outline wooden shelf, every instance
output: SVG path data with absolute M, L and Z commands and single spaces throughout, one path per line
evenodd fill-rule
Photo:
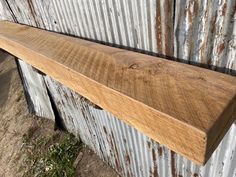
M 236 115 L 236 79 L 235 77 L 196 67 L 159 58 L 111 47 L 34 28 L 5 21 L 0 21 L 0 47 L 28 63 L 62 83 L 116 116 L 158 142 L 199 164 L 204 164 L 209 158 L 233 122 Z

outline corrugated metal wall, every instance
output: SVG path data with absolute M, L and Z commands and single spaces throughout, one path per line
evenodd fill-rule
M 45 29 L 77 36 L 102 42 L 124 46 L 144 52 L 165 55 L 177 60 L 192 63 L 199 63 L 206 67 L 228 73 L 232 73 L 236 68 L 236 0 L 204 0 L 200 1 L 194 0 L 123 0 L 53 0 L 49 1 L 41 0 L 0 0 L 0 18 L 18 22 Z M 47 76 L 42 76 L 59 113 L 69 131 L 81 136 L 82 140 L 92 148 L 103 159 L 124 176 L 155 176 L 166 177 L 170 176 L 177 177 L 194 176 L 231 177 L 236 176 L 236 124 L 233 125 L 209 161 L 204 167 L 200 167 L 152 140 L 107 112 L 93 108 L 77 94 Z M 48 110 L 35 109 L 37 115 L 42 115 L 42 111 L 48 112 Z M 36 106 L 40 106 L 41 102 L 36 99 L 32 99 Z M 29 73 L 24 75 L 25 83 L 30 79 Z M 48 96 L 44 94 L 44 100 L 48 100 Z M 31 83 L 30 87 L 34 89 L 36 86 Z M 30 75 L 35 74 L 33 69 Z M 34 94 L 28 93 L 34 98 Z M 27 71 L 22 68 L 23 73 Z
M 46 87 L 43 76 L 36 71 L 33 67 L 24 62 L 20 60 L 18 60 L 19 68 L 19 70 L 21 74 L 24 87 L 25 93 L 27 100 L 29 112 L 33 114 L 37 114 L 37 116 L 50 119 L 55 120 L 54 114 L 51 106 L 50 99 L 48 95 Z
M 232 126 L 215 152 L 205 166 L 199 166 L 170 150 L 164 146 L 157 143 L 152 140 L 132 127 L 121 121 L 108 112 L 94 108 L 87 103 L 79 95 L 47 76 L 46 76 L 45 80 L 48 87 L 53 94 L 53 98 L 61 114 L 64 118 L 68 131 L 79 134 L 84 143 L 88 145 L 105 161 L 115 169 L 123 176 L 147 177 L 151 176 L 156 177 L 188 177 L 192 176 L 197 177 L 236 177 L 236 122 Z

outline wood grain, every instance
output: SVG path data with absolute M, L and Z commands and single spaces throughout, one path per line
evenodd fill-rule
M 236 78 L 231 76 L 200 68 L 159 58 L 111 47 L 34 28 L 4 21 L 0 21 L 0 47 L 18 57 L 67 86 L 137 129 L 153 139 L 199 164 L 204 164 L 208 159 L 219 143 L 229 128 L 236 116 Z

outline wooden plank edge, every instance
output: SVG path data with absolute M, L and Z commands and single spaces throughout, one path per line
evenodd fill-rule
M 111 112 L 118 117 L 127 123 L 131 125 L 155 140 L 165 145 L 176 152 L 185 156 L 195 162 L 201 165 L 205 163 L 208 157 L 213 151 L 217 142 L 208 135 L 213 135 L 213 133 L 209 134 L 211 130 L 208 132 L 204 132 L 192 126 L 177 119 L 157 110 L 150 107 L 143 103 L 131 98 L 126 95 L 116 91 L 90 78 L 83 75 L 76 71 L 65 66 L 61 63 L 55 61 L 42 54 L 24 46 L 23 44 L 18 46 L 17 47 L 18 43 L 13 40 L 8 39 L 1 36 L 2 45 L 5 45 L 5 50 L 9 51 L 9 50 L 17 56 L 22 56 L 20 58 L 51 76 L 63 84 L 69 87 L 73 90 L 79 93 L 92 101 L 98 105 Z M 186 140 L 179 141 L 179 143 L 174 143 L 175 139 L 168 140 L 164 139 L 162 140 L 160 135 L 155 135 L 156 128 L 152 130 L 151 127 L 146 127 L 141 124 L 145 124 L 145 122 L 140 122 L 140 116 L 135 117 L 135 114 L 131 116 L 128 114 L 123 117 L 127 117 L 123 119 L 120 112 L 115 112 L 118 110 L 113 110 L 111 105 L 108 104 L 109 100 L 105 100 L 106 103 L 100 102 L 101 98 L 95 97 L 89 93 L 86 94 L 85 85 L 78 87 L 79 86 L 69 82 L 66 78 L 76 79 L 74 81 L 79 82 L 83 80 L 88 85 L 94 85 L 94 89 L 98 88 L 103 89 L 103 97 L 108 97 L 106 92 L 109 90 L 109 92 L 112 96 L 116 95 L 119 100 L 119 96 L 125 99 L 125 102 L 130 101 L 130 104 L 135 103 L 141 109 L 145 108 L 147 113 L 151 113 L 150 118 L 155 118 L 155 116 L 159 117 L 158 119 L 163 121 L 168 127 L 171 131 L 176 131 L 175 129 L 182 131 L 193 131 L 189 135 L 196 135 L 194 136 L 186 136 L 186 132 L 182 133 L 182 137 L 186 137 Z M 200 143 L 201 147 L 196 148 L 192 149 L 188 143 L 187 140 L 192 144 L 196 144 Z M 65 78 L 61 78 L 61 73 L 57 73 L 57 69 L 61 67 L 60 69 L 64 71 L 63 74 L 68 74 Z M 222 119 L 221 117 L 218 121 L 214 123 L 212 130 L 215 130 L 215 127 L 219 126 Z M 180 141 L 184 145 L 185 151 L 180 147 L 175 147 L 180 145 Z M 165 132 L 165 134 L 162 134 L 164 138 L 169 132 Z M 52 74 L 52 68 L 56 71 Z M 128 116 L 132 118 L 131 120 L 127 119 Z M 185 152 L 188 148 L 189 153 Z M 122 105 L 122 99 L 119 104 Z M 223 134 L 216 132 L 220 135 L 218 137 Z M 19 51 L 23 52 L 19 55 Z M 40 64 L 43 60 L 44 64 Z M 36 61 L 38 57 L 40 60 Z M 125 111 L 127 109 L 121 108 Z M 134 120 L 138 118 L 139 120 Z M 231 119 L 228 121 L 231 122 Z M 228 127 L 228 124 L 225 126 Z M 6 48 L 8 47 L 12 49 Z M 48 68 L 50 65 L 50 69 Z M 173 141 L 171 144 L 171 140 Z M 20 51 L 23 50 L 24 52 Z
M 56 62 L 48 57 L 31 50 L 16 42 L 0 37 L 0 47 L 5 50 L 23 60 L 29 64 L 54 78 L 56 80 L 67 86 L 106 110 L 112 113 L 119 118 L 130 125 L 134 127 L 156 141 L 167 146 L 170 149 L 190 159 L 194 162 L 202 166 L 206 160 L 205 157 L 205 152 L 206 146 L 198 147 L 199 153 L 195 152 L 197 151 L 193 149 L 192 143 L 201 144 L 206 144 L 206 134 L 198 129 L 188 124 L 183 122 L 163 113 L 156 110 L 150 107 L 108 87 L 102 85 L 91 79 Z M 163 139 L 163 137 L 166 137 L 166 134 L 170 134 L 171 131 L 165 133 L 165 134 L 153 136 L 156 134 L 156 130 L 150 130 L 150 127 L 143 126 L 147 123 L 138 122 L 141 120 L 132 121 L 138 118 L 134 115 L 125 115 L 131 117 L 130 120 L 124 119 L 118 115 L 122 112 L 127 112 L 126 108 L 121 107 L 119 114 L 116 110 L 112 110 L 113 105 L 107 105 L 107 103 L 112 102 L 117 102 L 121 97 L 126 98 L 126 102 L 134 103 L 138 105 L 138 109 L 143 109 L 143 115 L 149 115 L 151 110 L 152 114 L 151 117 L 154 118 L 157 116 L 165 122 L 165 124 L 169 124 L 169 129 L 175 132 L 182 133 L 184 136 L 187 133 L 196 136 L 189 136 L 189 139 L 181 140 L 185 146 L 183 149 L 181 146 L 177 147 L 176 144 L 180 144 L 175 137 L 176 133 L 171 133 L 170 138 L 172 135 L 173 139 Z M 78 84 L 76 87 L 73 83 L 83 83 L 87 81 L 85 80 L 89 81 L 89 85 L 94 84 L 93 88 L 100 88 L 100 94 L 104 96 L 108 94 L 109 89 L 111 96 L 117 95 L 115 101 L 107 100 L 105 105 L 104 102 L 99 102 L 100 98 L 94 98 L 90 95 L 83 89 L 78 89 Z M 61 72 L 57 73 L 60 70 L 64 70 L 63 75 L 68 78 L 74 78 L 74 82 L 69 84 L 68 80 L 61 79 L 62 74 Z M 122 107 L 122 100 L 117 104 Z M 51 73 L 51 69 L 55 71 L 54 73 Z M 14 51 L 16 47 L 18 50 Z M 36 61 L 38 57 L 40 60 Z

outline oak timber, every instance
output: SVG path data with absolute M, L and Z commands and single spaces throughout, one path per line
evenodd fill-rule
M 67 86 L 137 129 L 158 142 L 181 154 L 199 164 L 204 164 L 209 158 L 233 122 L 236 115 L 236 79 L 235 77 L 196 67 L 159 58 L 111 47 L 34 28 L 4 21 L 0 21 L 0 47 L 18 57 Z

